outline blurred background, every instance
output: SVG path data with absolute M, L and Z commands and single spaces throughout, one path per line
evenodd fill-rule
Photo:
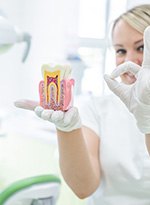
M 0 191 L 11 182 L 26 176 L 50 172 L 61 176 L 58 166 L 57 142 L 54 127 L 49 123 L 44 122 L 36 118 L 32 112 L 18 109 L 14 107 L 13 103 L 18 99 L 25 98 L 35 100 L 39 100 L 38 86 L 39 82 L 42 78 L 41 71 L 41 66 L 46 63 L 53 62 L 69 62 L 72 66 L 72 74 L 76 81 L 75 90 L 75 100 L 92 95 L 101 95 L 110 93 L 104 83 L 103 78 L 103 73 L 109 73 L 115 68 L 114 55 L 109 38 L 111 25 L 114 19 L 118 17 L 121 13 L 137 4 L 146 3 L 150 1 L 122 0 L 91 0 L 29 0 L 0 0 L 0 15 L 8 20 L 12 30 L 15 29 L 19 30 L 19 41 L 15 36 L 13 41 L 0 46 L 0 91 L 1 95 L 0 100 L 0 153 L 0 171 Z M 63 205 L 70 205 L 86 203 L 77 199 L 63 181 L 63 190 L 59 200 L 58 204 Z M 1 37 L 1 23 L 0 25 L 0 39 Z M 35 167 L 35 158 L 38 160 Z M 47 152 L 40 151 L 48 149 Z M 19 162 L 20 167 L 16 166 Z M 54 157 L 49 159 L 48 156 Z M 27 55 L 26 59 L 22 59 Z M 68 192 L 71 197 L 68 197 Z
M 40 1 L 32 0 L 0 0 L 0 8 L 5 14 L 10 23 L 23 31 L 28 32 L 31 36 L 31 46 L 28 57 L 23 64 L 21 60 L 25 47 L 24 43 L 16 44 L 7 52 L 0 56 L 1 75 L 0 76 L 0 92 L 1 94 L 0 107 L 5 107 L 12 106 L 15 99 L 23 98 L 38 99 L 38 84 L 41 79 L 41 65 L 53 61 L 60 61 L 69 60 L 73 65 L 73 73 L 76 78 L 80 78 L 79 85 L 77 83 L 78 90 L 76 94 L 85 93 L 91 93 L 95 95 L 100 95 L 104 92 L 103 77 L 103 73 L 114 69 L 113 62 L 113 54 L 109 54 L 108 43 L 107 39 L 110 26 L 112 21 L 121 13 L 126 10 L 127 2 L 130 4 L 137 1 L 118 0 L 105 0 L 101 1 L 97 0 L 75 0 L 71 1 L 67 0 L 38 0 Z

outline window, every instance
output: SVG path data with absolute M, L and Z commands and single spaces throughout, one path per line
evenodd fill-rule
M 106 11 L 106 0 L 103 0 L 103 2 L 99 0 L 80 0 L 80 5 L 79 14 L 80 18 L 79 23 L 79 32 L 78 30 L 79 37 L 84 38 L 99 38 L 97 39 L 104 38 L 105 36 L 105 30 L 106 26 L 105 22 L 106 14 L 105 9 Z
M 79 43 L 79 47 L 78 52 L 81 58 L 84 62 L 86 66 L 86 70 L 85 68 L 82 80 L 82 93 L 89 93 L 95 95 L 102 95 L 104 91 L 104 83 L 103 76 L 104 72 L 114 68 L 113 63 L 113 52 L 108 51 L 107 44 L 108 44 L 107 40 L 110 22 L 114 19 L 124 11 L 126 7 L 126 0 L 121 0 L 123 1 L 118 2 L 118 0 L 102 0 L 104 1 L 96 0 L 80 0 L 79 22 L 78 33 Z M 105 60 L 106 56 L 108 58 Z

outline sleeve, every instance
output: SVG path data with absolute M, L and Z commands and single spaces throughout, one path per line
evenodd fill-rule
M 94 99 L 92 98 L 90 99 L 82 100 L 80 103 L 79 107 L 79 111 L 82 123 L 82 125 L 83 125 L 91 129 L 100 137 L 100 116 L 97 109 L 96 108 L 96 103 Z

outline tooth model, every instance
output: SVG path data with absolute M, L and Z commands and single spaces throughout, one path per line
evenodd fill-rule
M 42 73 L 43 79 L 39 84 L 40 105 L 44 108 L 47 109 L 60 110 L 65 111 L 69 109 L 72 106 L 73 102 L 73 93 L 74 79 L 70 79 L 71 73 L 71 67 L 68 65 L 57 65 L 53 66 L 49 65 L 43 65 L 42 68 Z

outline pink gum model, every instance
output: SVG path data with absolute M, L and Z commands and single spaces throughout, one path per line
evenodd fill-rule
M 53 79 L 53 83 L 50 82 L 48 86 L 44 84 L 44 80 L 40 81 L 39 86 L 40 104 L 43 108 L 47 109 L 60 110 L 65 111 L 72 107 L 73 103 L 73 93 L 74 79 L 66 79 L 61 81 L 60 80 L 60 85 L 57 84 L 57 80 L 56 83 Z

